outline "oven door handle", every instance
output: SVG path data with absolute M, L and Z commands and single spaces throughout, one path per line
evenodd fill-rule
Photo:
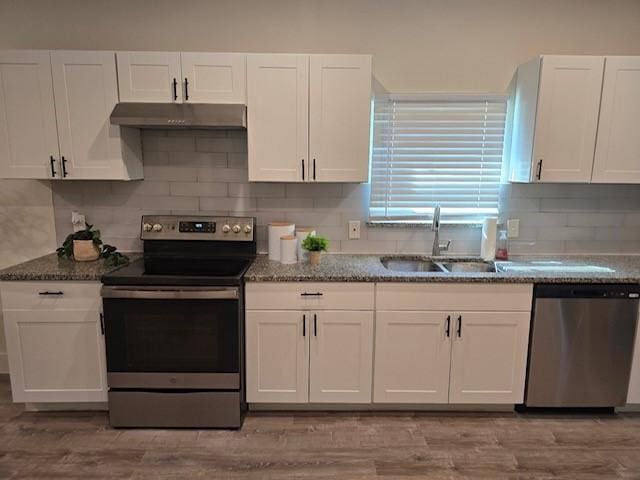
M 194 288 L 182 287 L 163 287 L 129 288 L 113 286 L 103 286 L 101 290 L 101 295 L 103 298 L 124 299 L 152 299 L 165 300 L 163 299 L 176 300 L 207 299 L 215 300 L 220 299 L 239 299 L 239 288 L 206 288 L 198 287 Z

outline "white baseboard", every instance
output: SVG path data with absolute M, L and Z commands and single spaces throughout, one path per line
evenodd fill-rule
M 8 358 L 8 354 L 5 352 L 0 352 L 0 374 L 8 374 L 9 372 Z
M 248 410 L 255 411 L 311 411 L 324 412 L 328 411 L 375 412 L 427 412 L 431 411 L 438 412 L 513 412 L 515 408 L 513 404 L 443 404 L 430 404 L 426 405 L 414 404 L 301 404 L 251 403 Z

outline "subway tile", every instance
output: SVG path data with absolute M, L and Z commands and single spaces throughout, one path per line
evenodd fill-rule
M 532 198 L 524 197 L 520 198 L 516 196 L 515 198 L 511 198 L 506 206 L 506 210 L 509 212 L 520 212 L 539 211 L 541 203 L 540 199 L 536 198 Z
M 521 226 L 533 227 L 552 226 L 566 226 L 568 221 L 566 213 L 544 212 L 514 212 L 506 216 L 509 218 L 519 218 Z
M 590 213 L 572 213 L 567 216 L 567 226 L 598 227 L 619 226 L 623 224 L 624 220 L 624 214 L 602 213 L 588 212 Z
M 168 165 L 169 161 L 169 152 L 149 151 L 143 151 L 143 165 L 147 166 Z
M 246 139 L 242 138 L 195 138 L 197 151 L 204 152 L 247 152 L 247 144 Z
M 311 212 L 313 211 L 298 212 L 286 211 L 286 220 L 293 222 L 297 225 L 304 226 L 320 227 L 321 226 L 336 226 L 347 223 L 341 222 L 341 214 L 334 212 Z
M 197 171 L 197 179 L 201 182 L 246 182 L 248 178 L 247 170 L 226 168 L 206 167 L 200 167 Z
M 182 137 L 143 136 L 142 144 L 143 152 L 150 151 L 177 152 L 184 152 L 195 151 L 196 143 L 194 136 Z
M 143 181 L 117 182 L 113 182 L 112 187 L 112 191 L 114 195 L 149 195 L 153 196 L 162 195 L 170 195 L 169 181 L 161 181 L 145 180 Z
M 375 254 L 396 253 L 397 243 L 394 241 L 373 241 L 360 239 L 362 240 L 346 240 L 340 242 L 340 251 L 344 253 L 352 253 Z
M 563 212 L 586 211 L 599 211 L 599 206 L 598 199 L 592 198 L 544 198 L 539 200 L 540 202 L 540 211 L 545 212 Z M 518 208 L 514 209 L 511 210 L 518 210 Z
M 199 202 L 197 197 L 185 197 L 163 196 L 144 196 L 139 198 L 141 199 L 140 204 L 142 208 L 164 210 L 178 211 L 189 210 L 198 210 L 199 206 Z
M 231 198 L 226 197 L 224 198 L 202 197 L 200 199 L 200 205 L 199 209 L 204 212 L 215 210 L 225 210 L 233 214 L 241 212 L 247 213 L 256 209 L 256 198 L 241 198 L 243 197 Z
M 229 197 L 285 197 L 285 185 L 278 183 L 229 183 Z
M 286 196 L 291 197 L 305 198 L 308 197 L 342 197 L 342 184 L 317 184 L 291 183 L 286 185 Z
M 542 240 L 554 241 L 581 240 L 590 240 L 594 238 L 595 234 L 595 228 L 591 227 L 540 227 L 538 230 L 538 238 Z
M 176 166 L 201 167 L 208 167 L 227 168 L 227 153 L 192 152 L 168 152 L 168 164 Z
M 196 181 L 198 174 L 198 169 L 189 167 L 175 166 L 146 166 L 145 164 L 144 169 L 145 180 L 156 180 L 179 181 Z
M 32 206 L 39 207 L 47 207 L 51 205 L 52 199 L 52 183 L 61 183 L 59 182 L 28 180 L 1 180 L 0 193 L 2 200 L 2 206 L 9 207 L 13 206 L 20 207 L 28 207 Z
M 227 154 L 228 168 L 247 169 L 248 167 L 248 158 L 246 152 L 231 152 Z
M 322 198 L 313 198 L 313 209 L 316 210 L 349 211 L 354 211 L 364 213 L 368 208 L 367 204 L 364 204 L 356 198 L 342 198 L 322 197 Z
M 194 196 L 201 197 L 227 197 L 227 183 L 189 182 L 170 182 L 170 194 L 173 196 L 186 196 L 190 197 Z
M 316 234 L 324 236 L 333 242 L 344 240 L 348 240 L 348 232 L 347 226 L 342 227 L 340 226 L 320 226 L 316 228 Z
M 259 198 L 257 202 L 257 209 L 262 211 L 269 210 L 275 210 L 280 211 L 284 210 L 291 211 L 310 210 L 313 205 L 313 200 L 309 198 Z

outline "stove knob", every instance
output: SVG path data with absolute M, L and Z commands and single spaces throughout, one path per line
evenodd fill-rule
M 240 225 L 236 224 L 237 225 L 234 225 L 232 229 L 235 234 L 236 232 L 236 234 L 240 232 L 241 230 L 241 229 Z
M 153 228 L 151 224 L 147 223 L 144 223 L 143 226 L 143 230 L 146 232 L 150 232 L 152 229 Z
M 223 233 L 229 233 L 231 229 L 231 227 L 227 224 L 225 224 L 222 228 Z
M 247 234 L 251 233 L 252 229 L 252 226 L 247 224 L 247 225 L 244 226 L 244 232 Z
M 161 232 L 163 228 L 164 227 L 160 224 L 156 224 L 158 223 L 154 224 L 152 228 L 154 232 Z

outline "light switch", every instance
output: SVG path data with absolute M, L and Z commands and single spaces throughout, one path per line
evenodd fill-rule
M 518 238 L 519 236 L 519 219 L 510 219 L 508 220 L 507 221 L 507 232 L 508 238 Z
M 349 221 L 348 223 L 349 233 L 348 238 L 351 239 L 360 239 L 360 221 Z

